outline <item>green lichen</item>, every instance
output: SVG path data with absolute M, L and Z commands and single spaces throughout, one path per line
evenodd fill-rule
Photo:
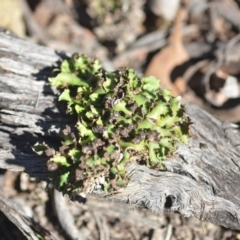
M 85 56 L 76 54 L 70 59 L 62 62 L 60 72 L 56 77 L 48 79 L 52 85 L 63 90 L 58 100 L 67 102 L 67 112 L 76 116 L 75 129 L 66 128 L 62 133 L 62 145 L 59 150 L 55 150 L 44 144 L 37 143 L 33 148 L 40 154 L 44 152 L 50 157 L 47 169 L 56 172 L 52 180 L 56 188 L 71 194 L 76 191 L 87 193 L 100 188 L 110 193 L 126 186 L 128 182 L 126 175 L 126 164 L 133 162 L 145 165 L 151 169 L 164 169 L 163 160 L 172 155 L 177 148 L 179 142 L 187 143 L 190 120 L 185 114 L 185 110 L 180 101 L 179 97 L 173 98 L 168 90 L 161 90 L 159 81 L 154 77 L 147 77 L 139 78 L 132 69 L 110 72 L 105 71 L 98 60 L 91 61 Z
M 88 1 L 88 12 L 92 18 L 96 20 L 98 24 L 100 24 L 107 23 L 106 18 L 108 16 L 115 13 L 115 15 L 117 15 L 117 10 L 119 13 L 123 11 L 122 10 L 123 5 L 122 0 L 100 0 L 96 1 Z M 114 17 L 116 18 L 116 16 L 113 17 L 114 18 Z M 112 20 L 110 21 L 113 21 L 113 18 Z M 114 19 L 116 21 L 117 19 Z

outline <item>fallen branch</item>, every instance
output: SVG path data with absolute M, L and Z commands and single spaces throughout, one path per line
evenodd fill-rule
M 130 204 L 147 208 L 158 214 L 174 212 L 178 212 L 187 217 L 193 216 L 204 221 L 209 221 L 233 229 L 240 230 L 240 191 L 239 187 L 240 177 L 239 169 L 240 151 L 240 134 L 236 125 L 222 122 L 195 106 L 186 104 L 187 113 L 192 122 L 191 129 L 191 138 L 188 145 L 180 145 L 174 157 L 165 161 L 166 171 L 160 171 L 150 170 L 143 166 L 133 164 L 128 167 L 130 182 L 127 188 L 113 195 L 107 195 L 106 197 L 123 201 Z M 32 152 L 31 148 L 37 141 L 58 143 L 58 133 L 68 125 L 73 125 L 72 119 L 66 118 L 65 111 L 61 103 L 57 102 L 56 90 L 49 86 L 47 79 L 62 59 L 68 56 L 64 53 L 60 53 L 48 48 L 36 45 L 17 38 L 1 30 L 0 35 L 0 67 L 1 71 L 0 82 L 0 168 L 16 171 L 24 171 L 33 176 L 43 180 L 48 180 L 48 173 L 45 165 L 47 159 L 38 156 Z

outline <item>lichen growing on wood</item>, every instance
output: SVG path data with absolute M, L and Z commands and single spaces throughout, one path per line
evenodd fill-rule
M 172 155 L 177 148 L 179 142 L 187 143 L 190 120 L 185 114 L 185 110 L 180 101 L 179 97 L 172 97 L 168 90 L 161 90 L 159 80 L 153 77 L 147 77 L 139 78 L 132 69 L 110 72 L 105 71 L 98 60 L 91 61 L 85 56 L 76 54 L 70 59 L 62 62 L 60 71 L 57 76 L 49 79 L 51 85 L 63 90 L 58 100 L 67 102 L 67 113 L 76 115 L 76 129 L 72 129 L 68 126 L 62 131 L 62 145 L 59 150 L 53 149 L 43 143 L 37 143 L 33 149 L 40 154 L 46 153 L 50 158 L 47 164 L 49 170 L 56 172 L 52 180 L 55 187 L 65 193 L 72 194 L 76 192 L 88 193 L 98 189 L 103 189 L 109 193 L 125 187 L 129 181 L 126 175 L 126 167 L 128 163 L 135 162 L 154 169 L 164 169 L 163 160 Z

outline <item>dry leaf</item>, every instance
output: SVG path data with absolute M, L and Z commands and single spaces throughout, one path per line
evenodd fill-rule
M 155 55 L 148 66 L 144 75 L 148 76 L 152 75 L 160 79 L 162 87 L 168 89 L 172 91 L 172 95 L 177 96 L 184 92 L 186 87 L 184 82 L 180 75 L 175 78 L 177 79 L 171 79 L 171 75 L 173 71 L 176 67 L 180 66 L 189 60 L 189 56 L 184 47 L 182 42 L 182 38 L 181 29 L 184 16 L 184 11 L 180 10 L 176 19 L 174 29 L 170 37 L 170 44 Z M 171 81 L 177 80 L 175 84 Z

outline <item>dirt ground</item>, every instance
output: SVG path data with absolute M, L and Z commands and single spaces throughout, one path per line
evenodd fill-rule
M 222 120 L 240 124 L 240 86 L 239 82 L 240 70 L 240 0 L 170 0 L 166 1 L 158 0 L 53 0 L 0 0 L 0 26 L 9 30 L 20 37 L 39 44 L 70 53 L 76 52 L 99 58 L 106 70 L 112 70 L 127 66 L 135 69 L 139 76 L 153 75 L 160 79 L 161 87 L 170 89 L 175 96 L 181 95 L 184 102 L 194 103 Z M 0 170 L 0 188 L 2 193 L 10 199 L 13 199 L 22 211 L 34 220 L 37 229 L 45 229 L 46 233 L 41 239 L 54 239 L 48 236 L 49 231 L 58 239 L 121 240 L 193 240 L 213 240 L 240 239 L 240 233 L 191 218 L 184 218 L 177 214 L 158 216 L 144 209 L 138 209 L 119 202 L 110 202 L 90 195 L 85 204 L 81 204 L 71 201 L 54 190 L 44 182 L 31 178 L 27 174 Z M 26 239 L 18 229 L 4 214 L 0 212 L 0 240 Z

